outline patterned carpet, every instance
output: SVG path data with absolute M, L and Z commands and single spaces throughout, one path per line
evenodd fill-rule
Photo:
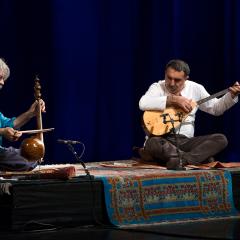
M 87 165 L 90 172 L 96 178 L 100 179 L 104 182 L 105 199 L 108 215 L 111 222 L 115 225 L 119 226 L 131 224 L 143 224 L 180 221 L 198 220 L 230 217 L 239 215 L 233 204 L 232 187 L 231 175 L 229 171 L 223 170 L 201 170 L 173 171 L 167 170 L 163 167 L 155 165 L 139 164 L 132 161 L 116 161 L 114 162 L 105 162 L 91 163 Z M 82 173 L 81 166 L 77 170 L 77 174 Z
M 164 173 L 154 174 L 143 174 L 127 176 L 119 174 L 119 176 L 105 176 L 99 177 L 104 181 L 105 199 L 109 218 L 114 225 L 139 224 L 184 220 L 197 219 L 215 218 L 231 216 L 236 216 L 238 213 L 233 205 L 231 176 L 229 172 L 220 170 L 216 171 L 204 171 L 181 172 L 172 172 L 168 171 Z

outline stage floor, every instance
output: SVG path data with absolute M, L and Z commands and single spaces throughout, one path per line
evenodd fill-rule
M 192 239 L 196 240 L 205 239 L 240 239 L 240 219 L 231 219 L 224 221 L 219 221 L 187 223 L 182 223 L 166 225 L 142 227 L 131 229 L 117 229 L 110 226 L 98 226 L 94 225 L 57 228 L 50 228 L 40 231 L 16 232 L 0 232 L 1 239 L 6 240 L 24 240 L 28 239 L 35 240 L 60 240 L 78 239 L 99 240 L 137 240 L 181 240 Z
M 0 183 L 11 182 L 11 195 L 5 194 L 0 195 L 0 209 L 1 213 L 0 224 L 1 231 L 0 233 L 1 239 L 58 239 L 73 238 L 77 237 L 95 239 L 153 239 L 184 239 L 188 238 L 195 239 L 240 239 L 239 219 L 235 218 L 224 220 L 219 220 L 188 222 L 143 226 L 135 228 L 129 227 L 126 229 L 117 229 L 110 225 L 107 215 L 105 207 L 103 184 L 99 179 L 90 180 L 86 177 L 81 165 L 75 163 L 76 177 L 69 180 L 10 180 L 1 180 Z M 100 163 L 101 169 L 98 174 L 100 175 L 108 172 L 108 174 L 116 174 L 120 171 L 127 171 L 130 167 L 131 161 L 113 161 L 115 162 L 91 163 L 86 164 L 91 174 L 95 175 Z M 232 178 L 233 198 L 236 208 L 240 211 L 240 168 L 229 168 L 224 170 L 230 171 Z M 146 169 L 146 171 L 168 171 L 156 166 L 151 167 L 149 166 L 142 167 L 138 169 Z M 73 165 L 63 165 L 41 166 L 42 170 L 51 167 L 64 167 Z

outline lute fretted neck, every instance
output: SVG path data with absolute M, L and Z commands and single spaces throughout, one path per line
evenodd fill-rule
M 209 96 L 198 101 L 197 102 L 198 106 L 199 105 L 212 99 L 223 95 L 227 93 L 229 91 L 228 87 L 227 89 L 221 91 Z

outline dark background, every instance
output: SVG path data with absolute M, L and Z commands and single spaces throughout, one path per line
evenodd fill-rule
M 0 95 L 0 111 L 9 117 L 17 115 L 28 109 L 33 100 L 33 87 L 35 75 L 38 74 L 41 81 L 43 97 L 47 106 L 47 112 L 43 117 L 44 127 L 55 127 L 55 131 L 44 135 L 47 150 L 46 163 L 74 162 L 73 157 L 65 146 L 55 142 L 58 138 L 78 140 L 86 144 L 86 150 L 83 160 L 88 161 L 127 159 L 132 156 L 132 145 L 142 146 L 144 139 L 144 135 L 140 125 L 140 118 L 142 114 L 138 108 L 138 101 L 152 83 L 164 78 L 164 66 L 171 58 L 179 58 L 188 62 L 191 68 L 190 79 L 203 84 L 211 94 L 226 88 L 239 79 L 240 71 L 239 61 L 240 53 L 240 1 L 234 0 L 135 0 L 54 0 L 0 0 L 1 17 L 0 26 L 1 32 L 0 56 L 6 60 L 11 70 L 11 75 Z M 226 134 L 229 140 L 229 147 L 217 159 L 224 161 L 239 161 L 239 104 L 220 117 L 214 117 L 199 111 L 196 123 L 196 135 L 218 132 Z M 35 125 L 34 120 L 23 128 L 32 129 Z

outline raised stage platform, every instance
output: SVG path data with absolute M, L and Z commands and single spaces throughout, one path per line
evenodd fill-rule
M 0 225 L 1 231 L 24 231 L 36 229 L 49 229 L 61 227 L 91 225 L 109 225 L 110 222 L 106 208 L 104 190 L 104 184 L 101 178 L 104 174 L 112 176 L 124 173 L 128 176 L 141 171 L 146 172 L 160 172 L 164 174 L 175 174 L 175 171 L 169 171 L 157 166 L 146 165 L 144 166 L 136 166 L 132 169 L 133 165 L 129 164 L 129 160 L 125 162 L 120 161 L 112 163 L 91 163 L 87 164 L 90 173 L 95 177 L 90 179 L 82 169 L 82 165 L 62 165 L 44 166 L 40 169 L 56 168 L 59 167 L 74 166 L 76 171 L 75 176 L 65 180 L 59 179 L 40 179 L 40 175 L 35 176 L 30 178 L 20 174 L 7 174 L 8 179 L 1 179 L 0 182 L 1 189 L 0 194 L 0 213 L 1 211 Z M 240 168 L 234 168 L 222 169 L 219 171 L 226 171 L 230 173 L 232 180 L 232 199 L 237 210 L 240 210 Z M 202 170 L 189 170 L 181 171 L 184 175 L 193 174 L 195 175 Z M 203 170 L 207 174 L 216 171 L 215 169 Z

